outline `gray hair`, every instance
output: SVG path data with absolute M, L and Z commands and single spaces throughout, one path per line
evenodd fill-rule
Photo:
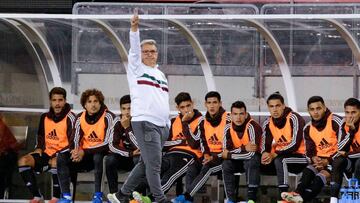
M 142 41 L 141 40 L 141 45 L 140 43 L 141 47 L 145 44 L 155 45 L 156 47 L 156 41 L 152 39 L 146 39 Z

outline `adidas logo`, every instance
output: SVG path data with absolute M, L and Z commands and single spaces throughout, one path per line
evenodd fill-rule
M 58 135 L 57 137 L 56 131 L 54 128 L 51 132 L 46 135 L 47 140 L 48 139 L 55 140 L 59 140 Z
M 351 144 L 352 149 L 358 149 L 360 146 L 360 145 L 356 140 L 355 142 Z
M 88 141 L 93 142 L 102 142 L 102 140 L 100 138 L 99 139 L 97 135 L 93 130 L 88 137 Z
M 222 142 L 220 142 L 215 133 L 208 139 L 208 143 L 214 145 L 222 145 Z
M 319 148 L 323 150 L 324 149 L 331 147 L 331 146 L 327 141 L 327 139 L 326 141 L 323 137 L 319 145 L 318 146 Z
M 281 136 L 277 141 L 276 145 L 279 146 L 287 146 L 289 143 L 285 137 L 286 136 L 282 135 Z

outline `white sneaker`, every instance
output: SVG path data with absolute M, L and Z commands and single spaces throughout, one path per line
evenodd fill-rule
M 338 198 L 334 197 L 331 197 L 330 199 L 330 203 L 338 203 Z
M 108 200 L 112 203 L 121 203 L 117 198 L 115 194 L 117 193 L 109 193 L 107 196 Z
M 283 199 L 284 200 L 288 202 L 295 203 L 303 203 L 303 199 L 302 198 L 298 193 L 294 192 L 283 192 L 282 191 L 281 196 Z

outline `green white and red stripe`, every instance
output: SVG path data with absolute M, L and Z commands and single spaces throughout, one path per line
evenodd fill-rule
M 168 92 L 168 88 L 167 83 L 166 81 L 156 79 L 154 76 L 149 75 L 145 73 L 139 78 L 138 77 L 137 84 L 143 85 L 147 85 L 155 87 L 160 89 L 166 92 Z

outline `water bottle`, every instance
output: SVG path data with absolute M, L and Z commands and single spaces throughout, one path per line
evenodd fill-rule
M 351 198 L 351 201 L 348 203 L 352 202 L 350 203 L 356 203 L 359 199 L 359 191 L 358 180 L 356 178 L 352 178 L 348 180 L 349 189 L 347 190 L 348 196 L 352 197 Z
M 345 203 L 354 203 L 354 196 L 355 190 L 353 186 L 351 186 L 347 191 L 347 195 L 348 199 L 347 197 L 347 202 Z
M 345 187 L 344 187 L 340 189 L 340 198 L 338 202 L 339 203 L 347 203 L 347 197 L 348 199 L 347 195 L 348 196 L 347 192 L 347 188 Z
M 358 181 L 355 177 L 356 181 L 355 189 L 354 196 L 354 203 L 360 203 L 360 188 L 358 184 Z

